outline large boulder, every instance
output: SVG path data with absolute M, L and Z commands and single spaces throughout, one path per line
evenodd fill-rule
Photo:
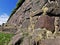
M 40 15 L 36 24 L 36 28 L 46 28 L 47 30 L 54 31 L 54 17 L 51 17 L 47 15 L 41 15 L 41 17 Z

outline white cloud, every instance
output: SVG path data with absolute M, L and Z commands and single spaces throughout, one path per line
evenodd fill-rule
M 0 26 L 2 23 L 6 23 L 9 17 L 6 13 L 2 13 L 4 14 L 0 15 Z

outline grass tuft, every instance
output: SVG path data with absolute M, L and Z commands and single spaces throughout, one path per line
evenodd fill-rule
M 0 34 L 0 45 L 8 45 L 8 44 L 10 40 L 13 35 L 13 34 L 1 33 Z

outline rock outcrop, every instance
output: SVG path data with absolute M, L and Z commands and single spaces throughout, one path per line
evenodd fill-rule
M 40 45 L 40 44 L 38 44 L 39 42 L 38 42 L 39 40 L 44 40 L 44 41 L 42 41 L 42 44 L 41 45 L 60 45 L 59 41 L 60 39 L 56 39 L 56 33 L 59 32 L 60 29 L 60 20 L 59 20 L 60 19 L 60 0 L 25 0 L 19 9 L 15 12 L 15 14 L 13 14 L 13 16 L 10 18 L 10 20 L 7 22 L 7 24 L 11 24 L 11 25 L 14 25 L 20 28 L 16 30 L 19 30 L 20 29 L 20 33 L 18 33 L 16 34 L 17 36 L 14 36 L 14 38 L 12 39 L 12 42 L 15 40 L 15 41 L 13 45 L 16 45 L 17 42 L 19 42 L 17 41 L 18 39 L 20 39 L 20 37 L 17 37 L 21 32 L 24 34 L 22 36 L 26 36 L 23 39 L 22 43 L 20 43 L 20 45 L 36 45 L 36 43 L 35 42 L 37 42 L 37 45 Z M 53 40 L 51 38 L 55 38 Z M 17 37 L 17 40 L 16 37 Z M 36 31 L 36 30 L 38 30 Z M 27 32 L 25 33 L 25 32 Z M 28 33 L 26 34 L 26 33 Z M 27 34 L 29 34 L 27 35 Z M 27 42 L 29 42 L 27 43 Z M 41 32 L 42 31 L 42 32 Z M 16 40 L 15 40 L 16 39 Z M 46 39 L 46 40 L 45 40 Z M 35 41 L 35 42 L 34 42 Z M 34 43 L 33 42 L 34 42 Z M 47 43 L 48 42 L 48 43 Z M 50 44 L 51 43 L 51 44 Z
M 13 16 L 10 18 L 10 20 L 6 23 L 13 24 L 19 26 L 22 25 L 23 28 L 27 28 L 29 26 L 30 23 L 30 16 L 32 16 L 32 18 L 33 18 L 32 21 L 34 21 L 35 22 L 36 20 L 38 20 L 39 17 L 40 17 L 40 15 L 42 15 L 43 12 L 42 9 L 43 7 L 47 7 L 48 8 L 47 15 L 51 16 L 51 18 L 52 18 L 52 16 L 56 16 L 57 15 L 58 16 L 60 14 L 59 12 L 60 12 L 60 10 L 59 11 L 60 7 L 59 7 L 59 0 L 57 0 L 57 2 L 56 1 L 54 1 L 53 0 L 51 1 L 52 3 L 48 2 L 48 0 L 37 0 L 35 1 L 35 0 L 32 0 L 30 1 L 30 0 L 25 0 L 25 1 L 22 5 L 16 12 L 15 14 L 13 14 Z M 52 21 L 51 23 L 54 23 L 54 21 Z M 48 21 L 48 25 L 50 25 Z M 49 29 L 53 29 L 49 27 Z M 37 17 L 37 18 L 34 18 L 34 17 Z M 53 26 L 54 29 L 54 26 Z M 55 14 L 55 13 L 57 13 Z M 53 2 L 52 1 L 53 1 Z M 52 19 L 51 19 L 52 20 Z M 38 22 L 39 23 L 39 22 Z M 48 27 L 47 27 L 48 28 Z
M 51 30 L 53 33 L 54 29 L 54 17 L 51 17 L 47 15 L 41 15 L 38 19 L 36 26 L 37 24 L 36 28 L 46 28 L 47 30 Z

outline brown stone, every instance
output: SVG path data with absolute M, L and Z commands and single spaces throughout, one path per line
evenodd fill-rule
M 47 15 L 41 15 L 41 17 L 40 15 L 36 24 L 36 28 L 45 28 L 51 31 L 55 30 L 54 29 L 54 18 Z
M 60 45 L 60 39 L 46 39 L 42 41 L 41 41 L 40 45 Z

